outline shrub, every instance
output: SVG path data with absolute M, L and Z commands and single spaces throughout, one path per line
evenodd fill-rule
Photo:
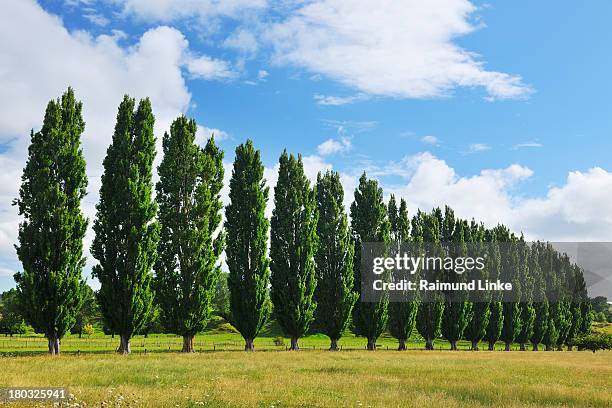
M 285 346 L 285 342 L 283 337 L 278 336 L 273 339 L 274 346 Z
M 89 337 L 89 336 L 93 335 L 95 331 L 93 326 L 90 324 L 88 324 L 83 327 L 83 333 Z
M 590 350 L 594 353 L 598 350 L 608 350 L 612 349 L 612 335 L 604 333 L 591 333 L 577 338 L 575 343 L 579 350 Z

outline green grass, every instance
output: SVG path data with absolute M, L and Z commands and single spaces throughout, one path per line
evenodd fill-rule
M 210 352 L 187 355 L 176 353 L 155 353 L 120 356 L 112 353 L 100 354 L 63 355 L 55 358 L 44 355 L 1 358 L 0 387 L 66 386 L 75 397 L 73 403 L 89 406 L 198 407 L 420 407 L 425 406 L 464 407 L 612 407 L 612 352 L 591 353 L 587 352 L 517 352 L 383 351 L 369 352 L 360 350 L 334 353 L 326 351 L 272 352 Z

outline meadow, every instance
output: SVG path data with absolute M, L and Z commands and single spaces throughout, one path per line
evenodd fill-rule
M 408 352 L 397 352 L 395 339 L 385 335 L 378 341 L 379 351 L 364 351 L 365 339 L 348 333 L 341 340 L 342 352 L 327 352 L 328 339 L 321 335 L 310 335 L 301 340 L 301 351 L 295 352 L 285 351 L 275 327 L 270 327 L 256 341 L 256 353 L 244 353 L 242 340 L 232 327 L 220 320 L 196 338 L 196 354 L 181 354 L 182 338 L 169 335 L 136 336 L 132 341 L 133 355 L 123 356 L 113 353 L 118 344 L 118 338 L 100 334 L 89 337 L 67 336 L 62 341 L 62 355 L 57 357 L 46 356 L 46 340 L 39 336 L 0 337 L 0 387 L 66 386 L 74 398 L 61 406 L 150 407 L 419 407 L 425 406 L 464 407 L 612 407 L 612 352 L 511 352 L 467 351 L 468 343 L 459 343 L 459 351 L 448 351 L 448 342 L 437 340 L 435 351 L 424 351 L 422 340 L 418 336 L 411 339 Z M 53 403 L 17 404 L 9 406 L 53 406 Z M 598 330 L 609 331 L 612 327 L 602 325 Z
M 64 406 L 271 407 L 420 407 L 425 406 L 468 407 L 612 407 L 612 352 L 531 352 L 405 351 L 348 351 L 338 352 L 304 350 L 296 352 L 275 351 L 248 353 L 237 351 L 195 353 L 188 355 L 176 353 L 139 353 L 124 357 L 111 353 L 97 354 L 63 355 L 55 358 L 44 355 L 1 358 L 0 387 L 17 386 L 65 386 L 74 396 L 72 402 Z

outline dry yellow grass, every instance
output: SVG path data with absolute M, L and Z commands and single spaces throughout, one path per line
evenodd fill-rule
M 347 352 L 301 351 L 297 352 L 222 352 L 187 355 L 160 353 L 125 357 L 111 354 L 66 355 L 55 358 L 44 356 L 0 358 L 0 387 L 17 386 L 67 386 L 81 406 L 155 406 L 268 407 L 412 407 L 433 406 L 456 407 L 540 407 L 612 407 L 612 352 L 591 353 L 587 352 L 485 352 L 413 351 L 405 352 L 379 351 L 375 352 L 357 351 Z

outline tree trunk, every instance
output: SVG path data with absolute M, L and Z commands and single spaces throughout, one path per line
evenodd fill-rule
M 533 343 L 532 346 L 532 350 L 535 351 L 539 351 L 539 343 Z
M 526 344 L 524 343 L 520 343 L 520 351 L 526 351 Z
M 457 349 L 457 341 L 455 340 L 451 340 L 450 343 L 450 349 L 456 351 Z
M 181 351 L 184 353 L 193 353 L 194 351 L 194 336 L 192 335 L 184 335 L 183 338 L 183 346 Z
M 495 349 L 495 342 L 489 341 L 488 344 L 488 351 L 494 351 Z
M 294 351 L 300 350 L 299 349 L 298 339 L 299 340 L 297 337 L 291 337 L 291 345 L 289 350 Z
M 563 351 L 563 345 L 560 345 L 557 347 L 557 351 Z
M 407 350 L 406 343 L 406 339 L 399 339 L 398 351 L 403 351 Z
M 553 349 L 551 345 L 549 344 L 548 343 L 545 347 L 545 351 L 552 351 Z
M 118 351 L 118 353 L 123 354 L 125 355 L 130 354 L 131 350 L 130 345 L 130 336 L 124 335 L 120 335 L 120 345 Z
M 425 349 L 428 350 L 432 350 L 434 349 L 433 340 L 434 339 L 426 339 Z
M 568 351 L 573 351 L 573 345 L 568 345 L 567 350 Z
M 478 340 L 472 340 L 471 345 L 471 350 L 476 351 L 480 350 L 479 349 L 479 344 Z
M 338 339 L 331 338 L 333 339 L 330 340 L 330 346 L 329 350 L 332 351 L 337 351 L 339 350 L 338 343 Z
M 48 351 L 50 355 L 59 355 L 60 353 L 60 342 L 59 338 L 56 337 L 58 336 L 50 336 L 48 339 Z
M 249 338 L 245 339 L 245 351 L 254 351 L 254 343 L 253 339 L 247 339 Z
M 511 351 L 511 343 L 509 342 L 505 342 L 505 351 Z
M 374 351 L 372 350 L 376 350 L 376 345 L 375 340 L 368 338 L 367 346 L 367 350 Z

